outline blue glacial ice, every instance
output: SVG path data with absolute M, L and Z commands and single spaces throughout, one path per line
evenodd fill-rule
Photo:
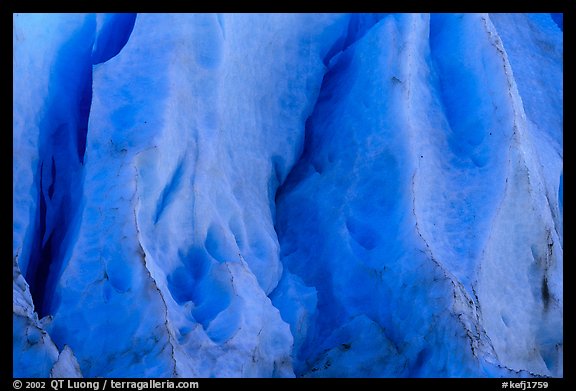
M 498 377 L 563 376 L 563 83 L 563 17 L 555 14 L 14 14 L 13 231 L 13 347 L 14 377 Z

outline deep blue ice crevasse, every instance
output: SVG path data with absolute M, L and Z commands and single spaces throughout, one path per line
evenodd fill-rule
M 46 228 L 46 205 L 43 192 L 42 193 L 43 182 L 42 178 L 43 174 L 43 164 L 41 161 L 39 169 L 40 185 L 39 183 L 40 190 L 38 194 L 38 204 L 36 222 L 34 229 L 34 237 L 27 270 L 25 278 L 29 285 L 32 297 L 35 304 L 36 310 L 40 314 L 41 303 L 43 302 L 43 296 L 46 283 L 46 279 L 42 279 L 41 276 L 46 276 L 48 273 L 49 262 L 48 258 L 44 252 L 44 247 L 42 243 L 44 239 Z M 37 282 L 37 276 L 39 277 Z
M 93 48 L 92 57 L 92 63 L 95 65 L 106 62 L 117 55 L 127 43 L 135 24 L 136 18 L 136 13 L 116 13 L 112 14 L 104 14 L 98 15 L 97 20 L 98 24 L 102 23 L 102 27 L 99 27 Z
M 94 61 L 103 62 L 118 54 L 126 43 L 134 25 L 135 14 L 114 14 L 105 16 L 105 25 L 98 32 L 96 15 L 89 16 L 83 25 L 60 49 L 55 60 L 50 80 L 53 92 L 47 99 L 43 118 L 40 123 L 39 163 L 36 178 L 38 188 L 38 206 L 35 219 L 35 231 L 30 245 L 31 249 L 28 266 L 24 273 L 29 284 L 36 310 L 40 318 L 51 313 L 53 302 L 54 288 L 65 265 L 68 253 L 78 228 L 82 197 L 83 169 L 89 118 L 92 99 L 92 65 Z
M 64 258 L 74 235 L 74 226 L 78 216 L 78 209 L 82 196 L 82 170 L 86 141 L 91 93 L 92 72 L 90 57 L 94 37 L 95 17 L 88 17 L 83 24 L 58 51 L 50 77 L 51 94 L 47 97 L 43 117 L 39 124 L 39 162 L 35 180 L 38 187 L 38 206 L 36 212 L 34 235 L 30 244 L 31 250 L 29 263 L 25 273 L 39 318 L 50 313 L 54 286 L 64 265 Z

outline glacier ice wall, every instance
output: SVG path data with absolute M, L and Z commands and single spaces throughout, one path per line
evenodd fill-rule
M 562 17 L 546 14 L 137 14 L 14 14 L 13 245 L 14 279 L 14 376 L 217 377 L 377 377 L 562 376 L 562 172 Z

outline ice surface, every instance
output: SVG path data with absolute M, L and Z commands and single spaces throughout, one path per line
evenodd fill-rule
M 296 375 L 311 376 L 358 376 L 362 373 L 372 376 L 476 376 L 482 374 L 475 350 L 492 352 L 480 328 L 475 306 L 444 261 L 444 255 L 427 243 L 421 228 L 423 217 L 417 205 L 423 154 L 434 164 L 434 156 L 418 144 L 419 133 L 439 131 L 423 121 L 435 113 L 428 107 L 428 52 L 429 18 L 421 14 L 386 17 L 339 57 L 325 77 L 318 103 L 308 125 L 307 150 L 278 195 L 278 230 L 285 269 L 301 277 L 306 286 L 315 287 L 318 293 L 318 305 L 305 343 L 297 354 Z M 349 331 L 355 329 L 359 333 L 377 334 L 383 350 L 365 351 L 366 342 Z M 364 357 L 357 361 L 340 358 L 342 346 L 350 346 L 351 357 L 361 350 Z M 450 365 L 456 353 L 461 366 Z M 390 356 L 396 357 L 395 364 L 390 364 Z M 309 362 L 325 363 L 310 367 Z
M 44 328 L 45 324 L 51 321 L 51 318 L 45 318 L 40 322 L 33 306 L 32 299 L 28 285 L 20 272 L 17 262 L 13 262 L 13 269 L 13 377 L 83 377 L 73 352 L 65 345 L 61 353 Z
M 51 371 L 51 377 L 58 378 L 77 378 L 82 377 L 79 365 L 72 351 L 69 347 L 65 345 Z
M 514 94 L 515 112 L 515 130 L 511 142 L 505 195 L 494 220 L 490 239 L 486 247 L 478 282 L 478 293 L 481 301 L 487 302 L 483 310 L 486 330 L 492 338 L 498 356 L 503 364 L 515 369 L 526 369 L 532 372 L 562 377 L 562 344 L 563 292 L 562 263 L 563 256 L 562 235 L 562 220 L 558 197 L 562 171 L 562 34 L 546 14 L 495 16 L 495 25 L 501 32 L 502 42 L 507 54 L 514 77 L 510 83 L 517 86 L 518 95 Z M 539 50 L 526 51 L 526 40 Z M 539 93 L 545 86 L 556 94 Z M 508 28 L 515 25 L 515 31 Z M 520 45 L 519 36 L 524 41 Z
M 84 14 L 14 14 L 14 240 L 14 376 L 213 377 L 391 377 L 562 376 L 563 141 L 562 136 L 562 17 L 548 14 Z

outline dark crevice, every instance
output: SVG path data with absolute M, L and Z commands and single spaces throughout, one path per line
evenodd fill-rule
M 41 277 L 46 275 L 49 267 L 46 263 L 47 258 L 42 244 L 46 229 L 46 202 L 42 191 L 43 185 L 43 162 L 41 162 L 39 169 L 39 187 L 37 215 L 35 221 L 35 234 L 32 242 L 32 246 L 28 267 L 25 274 L 25 278 L 29 285 L 31 293 L 37 313 L 42 306 L 45 284 L 46 280 Z
M 323 134 L 322 130 L 325 125 L 320 119 L 319 112 L 329 115 L 333 99 L 339 99 L 347 89 L 354 78 L 352 67 L 355 53 L 355 43 L 362 39 L 384 16 L 380 14 L 368 15 L 351 14 L 347 30 L 341 37 L 337 38 L 323 59 L 323 63 L 327 68 L 322 80 L 318 96 L 311 112 L 305 123 L 305 133 L 301 153 L 299 157 L 276 189 L 273 208 L 274 226 L 281 249 L 281 254 L 285 254 L 286 249 L 283 245 L 283 237 L 290 222 L 278 221 L 281 212 L 283 197 L 288 194 L 301 182 L 310 175 L 322 175 L 323 168 L 335 162 L 316 161 L 318 154 L 318 150 L 328 144 L 322 138 L 331 136 Z M 284 273 L 293 273 L 301 277 L 306 285 L 313 286 L 317 290 L 318 296 L 317 312 L 318 316 L 317 323 L 312 326 L 316 335 L 329 335 L 329 330 L 344 320 L 338 318 L 343 316 L 344 312 L 335 301 L 329 281 L 316 280 L 310 270 L 303 272 L 302 268 L 297 265 L 290 265 L 283 261 Z M 310 338 L 303 343 L 298 352 L 294 352 L 294 357 L 299 357 L 298 362 L 294 363 L 295 372 L 297 377 L 314 370 L 310 368 L 319 348 L 310 344 Z M 278 293 L 276 288 L 270 295 Z M 282 308 L 279 309 L 283 318 Z M 329 305 L 331 310 L 326 311 Z
M 106 24 L 101 31 L 104 37 L 96 37 L 96 15 L 91 15 L 86 18 L 84 23 L 68 41 L 59 48 L 50 75 L 50 94 L 45 101 L 45 114 L 39 124 L 39 162 L 35 180 L 38 190 L 38 201 L 34 222 L 34 231 L 29 245 L 31 249 L 27 268 L 23 272 L 30 288 L 35 310 L 41 318 L 51 313 L 56 303 L 54 293 L 58 281 L 67 261 L 69 249 L 73 244 L 77 233 L 83 195 L 83 167 L 86 150 L 89 120 L 92 98 L 93 75 L 92 70 L 94 56 L 93 49 L 96 38 L 99 42 L 97 59 L 109 58 L 119 52 L 127 41 L 134 24 L 135 16 L 106 16 Z M 115 29 L 119 29 L 117 35 Z
M 118 55 L 126 44 L 134 28 L 136 17 L 136 13 L 118 13 L 114 14 L 106 14 L 103 26 L 99 32 L 95 42 L 92 57 L 92 62 L 94 65 L 103 63 Z
M 363 16 L 373 23 L 360 22 L 361 15 L 353 14 L 350 18 L 346 34 L 336 39 L 323 61 L 327 68 L 322 80 L 320 90 L 312 111 L 305 123 L 305 133 L 301 155 L 276 191 L 275 200 L 277 205 L 280 195 L 290 191 L 304 177 L 308 176 L 313 170 L 321 174 L 324 164 L 314 161 L 314 151 L 322 145 L 322 135 L 314 131 L 313 117 L 321 106 L 328 102 L 340 93 L 344 86 L 350 78 L 348 72 L 354 56 L 354 43 L 360 39 L 381 19 L 370 15 Z M 359 26 L 363 26 L 362 31 Z
M 346 78 L 346 73 L 351 63 L 354 53 L 353 45 L 361 39 L 381 20 L 388 14 L 350 14 L 346 33 L 336 39 L 322 60 L 326 68 L 317 99 L 310 114 L 305 122 L 305 134 L 300 155 L 288 173 L 284 161 L 279 166 L 277 158 L 273 158 L 273 175 L 279 180 L 275 182 L 272 178 L 270 187 L 274 187 L 274 204 L 272 208 L 274 222 L 276 219 L 275 207 L 278 203 L 280 195 L 287 192 L 300 181 L 295 179 L 305 177 L 310 168 L 317 168 L 320 172 L 323 165 L 318 162 L 312 162 L 311 165 L 302 163 L 311 161 L 311 151 L 319 144 L 318 136 L 314 137 L 311 120 L 318 108 L 323 102 L 328 101 L 334 96 L 336 90 L 341 87 L 339 81 L 345 82 Z M 277 174 L 281 167 L 281 176 Z
M 327 68 L 322 80 L 318 96 L 310 115 L 305 122 L 305 134 L 303 142 L 302 152 L 288 173 L 283 175 L 283 180 L 278 183 L 275 192 L 273 213 L 276 233 L 280 240 L 281 233 L 276 225 L 276 209 L 283 195 L 290 192 L 302 179 L 308 175 L 315 165 L 312 161 L 315 149 L 319 148 L 321 144 L 320 135 L 314 132 L 313 120 L 320 107 L 334 97 L 342 87 L 342 83 L 349 79 L 348 73 L 354 54 L 354 44 L 364 37 L 378 22 L 388 14 L 351 14 L 346 33 L 335 40 L 323 60 Z M 318 168 L 323 164 L 316 164 Z
M 63 265 L 63 255 L 67 245 L 66 237 L 72 227 L 71 223 L 77 214 L 80 194 L 65 194 L 67 186 L 81 186 L 80 180 L 66 180 L 57 174 L 54 155 L 40 162 L 39 175 L 38 207 L 36 214 L 36 225 L 29 262 L 25 277 L 29 284 L 36 311 L 41 318 L 49 314 L 56 280 Z M 47 172 L 46 168 L 50 164 L 51 170 Z

